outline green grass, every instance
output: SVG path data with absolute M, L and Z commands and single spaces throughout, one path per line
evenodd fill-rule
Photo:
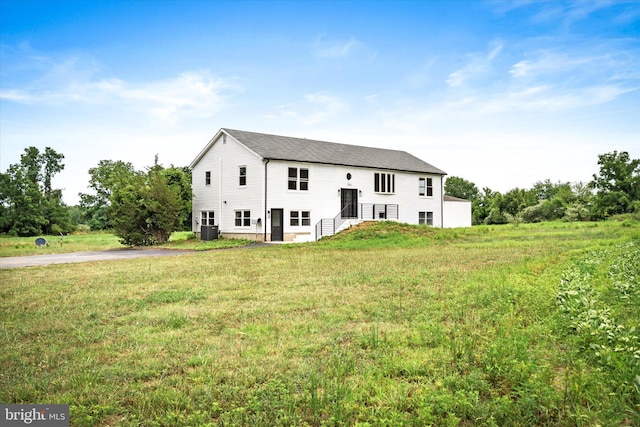
M 194 232 L 174 232 L 171 236 L 168 242 L 160 247 L 178 249 L 201 251 L 204 251 L 212 249 L 221 249 L 237 247 L 250 245 L 255 242 L 242 239 L 227 239 L 221 238 L 209 241 L 203 241 L 196 238 Z
M 102 232 L 91 232 L 66 235 L 64 237 L 56 236 L 37 236 L 43 238 L 48 242 L 48 246 L 37 247 L 35 243 L 36 237 L 12 237 L 4 235 L 0 235 L 0 257 L 11 256 L 21 256 L 62 253 L 123 248 L 115 235 Z
M 38 236 L 47 239 L 48 246 L 38 247 L 35 244 L 36 237 L 12 237 L 0 235 L 0 257 L 37 255 L 76 252 L 118 249 L 126 247 L 120 243 L 118 238 L 114 235 L 106 232 L 91 232 L 66 235 L 62 238 L 58 236 Z M 251 241 L 236 239 L 220 239 L 206 242 L 196 239 L 193 232 L 174 232 L 167 243 L 156 247 L 202 251 L 212 249 L 228 248 L 249 245 Z
M 640 228 L 619 223 L 579 224 L 559 223 L 443 230 L 381 222 L 314 243 L 228 251 L 206 251 L 176 257 L 103 262 L 0 271 L 0 401 L 7 403 L 61 403 L 71 405 L 72 426 L 115 425 L 198 425 L 317 426 L 324 425 L 419 426 L 640 425 L 640 357 L 636 357 L 639 311 L 637 251 L 640 245 Z

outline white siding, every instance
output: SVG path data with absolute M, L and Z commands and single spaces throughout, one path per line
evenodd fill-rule
M 251 220 L 263 217 L 263 208 L 264 168 L 262 160 L 255 154 L 229 136 L 221 135 L 194 167 L 192 171 L 193 199 L 193 231 L 199 231 L 199 225 L 195 220 L 200 217 L 200 211 L 214 211 L 216 224 L 222 233 L 255 233 L 255 224 L 248 228 L 235 226 L 235 210 L 251 210 Z M 239 186 L 239 166 L 246 166 L 246 186 Z M 210 186 L 205 185 L 205 171 L 211 171 L 211 182 Z
M 304 232 L 315 233 L 315 226 L 322 218 L 332 218 L 339 214 L 341 209 L 341 193 L 337 190 L 345 188 L 358 190 L 358 203 L 383 204 L 397 204 L 399 208 L 399 221 L 417 225 L 420 211 L 433 212 L 434 227 L 440 227 L 442 223 L 441 206 L 441 176 L 363 168 L 279 161 L 270 161 L 268 167 L 268 209 L 284 208 L 285 232 Z M 309 170 L 309 191 L 288 190 L 288 167 L 305 168 Z M 395 194 L 381 194 L 374 191 L 374 176 L 375 172 L 395 174 Z M 311 211 L 311 226 L 290 228 L 289 223 L 290 219 L 289 212 L 294 211 Z M 419 177 L 433 178 L 433 197 L 419 196 Z M 347 179 L 347 174 L 351 174 L 351 179 Z
M 472 223 L 472 203 L 469 201 L 450 201 L 444 200 L 444 228 L 471 227 Z

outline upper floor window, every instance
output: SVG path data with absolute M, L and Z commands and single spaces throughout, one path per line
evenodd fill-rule
M 295 190 L 308 191 L 309 185 L 309 170 L 305 168 L 294 168 L 290 167 L 288 170 L 288 190 Z
M 211 173 L 210 171 L 206 171 L 205 174 L 205 185 L 209 186 L 211 183 Z
M 433 179 L 431 178 L 419 178 L 419 196 L 425 196 L 432 197 L 433 195 Z
M 246 186 L 247 178 L 247 170 L 246 166 L 240 166 L 239 169 L 239 185 L 242 186 Z
M 374 191 L 378 193 L 395 193 L 395 174 L 385 173 L 374 173 Z

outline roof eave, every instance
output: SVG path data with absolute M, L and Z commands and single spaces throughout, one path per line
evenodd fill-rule
M 303 160 L 287 158 L 283 158 L 270 156 L 265 156 L 264 159 L 267 160 L 290 162 L 306 163 L 313 164 L 319 164 L 333 166 L 353 167 L 357 168 L 370 169 L 385 170 L 401 172 L 428 174 L 444 176 L 448 174 L 447 173 L 438 169 L 438 171 L 429 171 L 419 170 L 401 169 L 384 167 L 368 166 L 357 165 L 342 163 L 330 162 L 326 162 L 307 160 Z

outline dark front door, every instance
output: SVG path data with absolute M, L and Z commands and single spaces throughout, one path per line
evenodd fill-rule
M 283 209 L 271 209 L 271 241 L 283 241 Z
M 347 189 L 343 188 L 341 191 L 341 218 L 358 218 L 358 193 L 357 189 Z

